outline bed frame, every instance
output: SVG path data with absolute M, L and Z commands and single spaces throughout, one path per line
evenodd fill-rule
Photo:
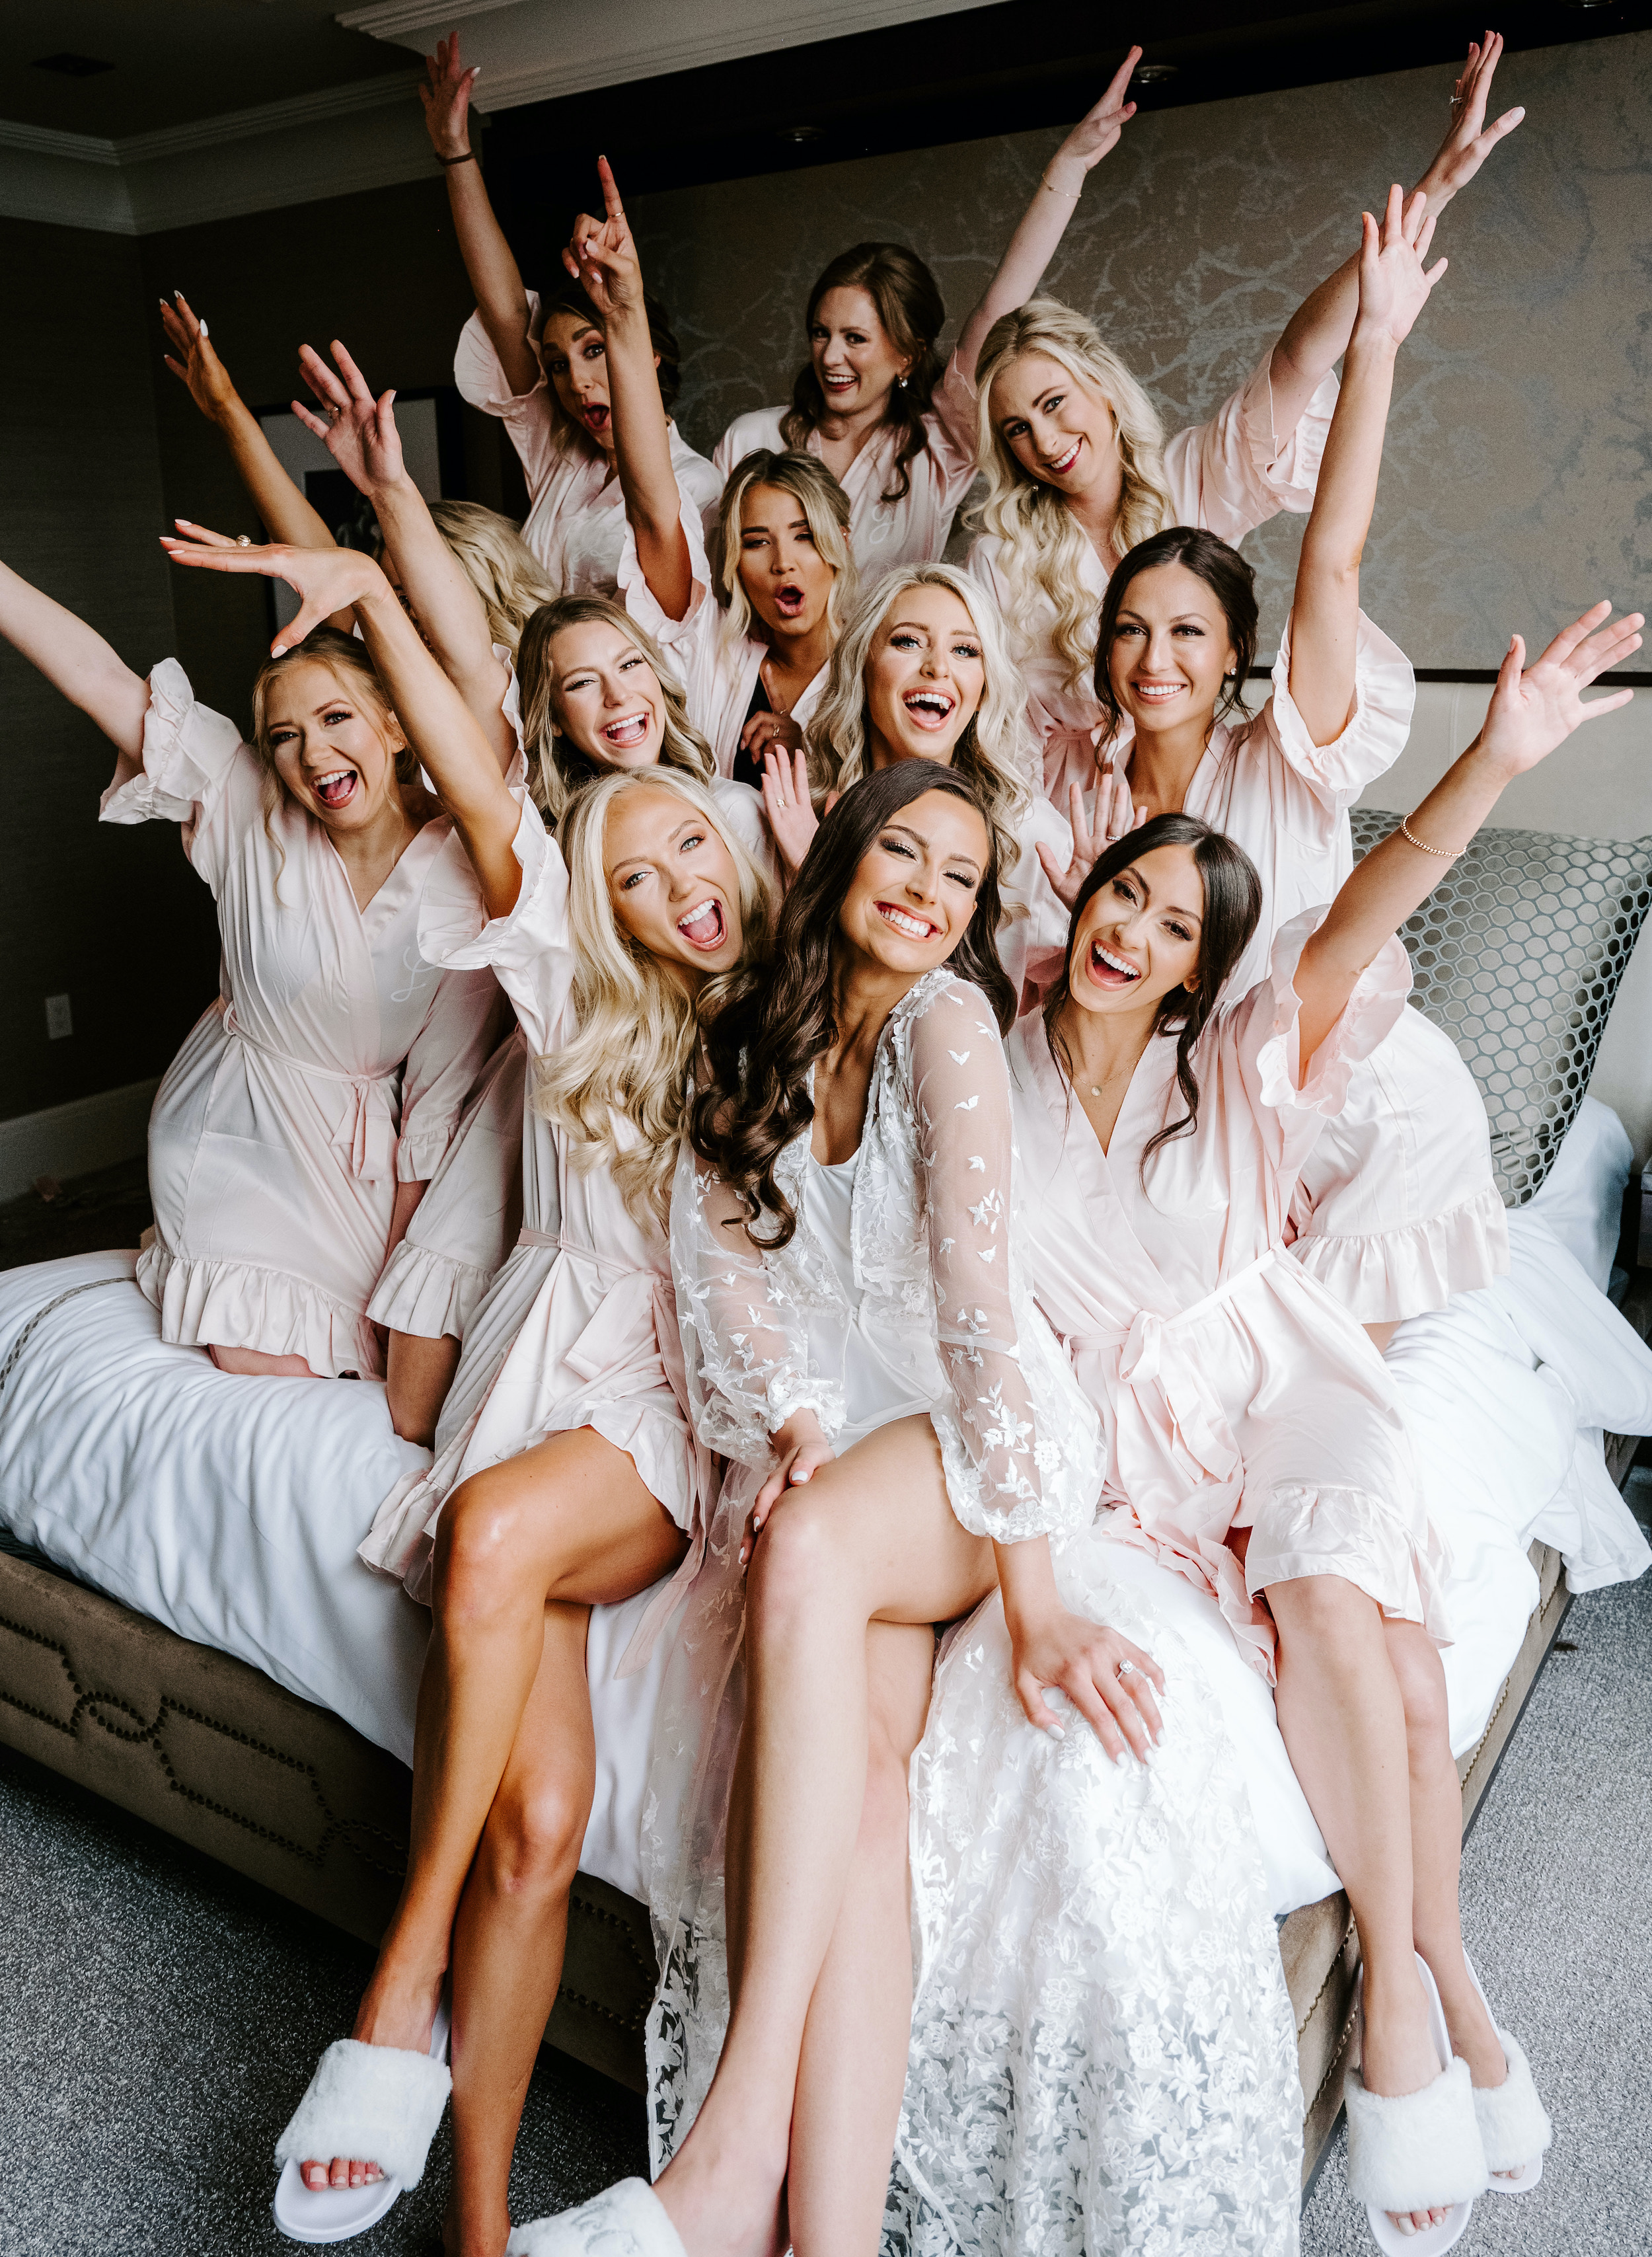
M 406 1850 L 411 1773 L 331 1713 L 302 1701 L 244 1662 L 189 1641 L 28 1556 L 0 1552 L 0 1740 L 369 1943 L 377 1943 L 398 1894 Z M 546 2041 L 634 2091 L 644 2089 L 642 2028 L 657 1972 L 646 1909 L 610 1885 L 581 1872 L 574 1885 L 565 1965 Z M 1281 1949 L 1296 2020 L 1304 2108 L 1305 2178 L 1311 2174 L 1338 2120 L 1350 2054 L 1359 1942 L 1347 1899 L 1340 1893 L 1293 1913 L 1281 1927 Z M 1478 1808 L 1570 1603 L 1557 1553 L 1533 1546 L 1541 1597 L 1480 1743 L 1461 1764 L 1465 1823 Z M 1626 1479 L 1636 1443 L 1615 1443 L 1614 1476 Z

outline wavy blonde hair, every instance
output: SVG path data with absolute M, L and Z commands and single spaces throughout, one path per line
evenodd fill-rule
M 570 881 L 570 921 L 577 953 L 571 996 L 578 1031 L 558 1052 L 536 1061 L 533 1104 L 563 1134 L 575 1167 L 607 1166 L 629 1211 L 640 1222 L 667 1220 L 677 1145 L 693 1090 L 702 1029 L 769 943 L 773 911 L 766 880 L 745 847 L 727 825 L 707 784 L 677 769 L 656 768 L 613 773 L 580 790 L 565 810 L 561 838 Z M 743 937 L 742 959 L 730 973 L 710 979 L 694 997 L 660 960 L 622 930 L 615 915 L 605 864 L 605 832 L 610 812 L 623 795 L 650 788 L 675 795 L 718 834 L 736 866 Z
M 1000 877 L 1007 880 L 1018 860 L 1017 828 L 1031 804 L 1031 749 L 1025 722 L 1026 690 L 1012 660 L 997 606 L 989 592 L 958 568 L 937 562 L 892 568 L 863 594 L 834 651 L 827 687 L 806 732 L 811 782 L 817 794 L 847 790 L 868 771 L 865 673 L 873 643 L 898 598 L 913 587 L 943 587 L 964 603 L 981 644 L 985 676 L 982 701 L 956 744 L 950 766 L 973 787 L 996 833 Z
M 555 637 L 568 626 L 598 623 L 609 625 L 625 636 L 650 664 L 660 683 L 665 709 L 659 767 L 645 772 L 653 775 L 668 768 L 708 786 L 716 775 L 716 761 L 709 743 L 688 718 L 686 697 L 656 641 L 615 600 L 597 596 L 560 597 L 534 612 L 521 636 L 517 662 L 532 796 L 553 830 L 560 824 L 575 793 L 615 772 L 607 764 L 581 751 L 558 726 L 555 701 L 555 671 L 550 651 Z
M 1112 412 L 1124 481 L 1112 544 L 1121 555 L 1175 520 L 1163 465 L 1164 433 L 1159 415 L 1144 388 L 1087 319 L 1055 301 L 1038 297 L 994 322 L 985 339 L 978 369 L 977 463 L 989 483 L 986 496 L 970 513 L 970 521 L 1000 541 L 999 562 L 1009 588 L 1008 623 L 1017 633 L 1034 633 L 1041 596 L 1054 607 L 1053 644 L 1076 687 L 1094 662 L 1097 605 L 1081 575 L 1088 539 L 1056 489 L 1033 478 L 1011 451 L 992 414 L 991 392 L 996 377 L 1018 359 L 1035 354 L 1056 363 L 1090 395 L 1099 398 Z
M 827 622 L 835 639 L 858 594 L 857 569 L 849 534 L 850 501 L 835 475 L 817 458 L 803 450 L 757 449 L 747 455 L 731 470 L 722 496 L 712 568 L 716 596 L 724 610 L 724 634 L 732 643 L 762 633 L 739 577 L 742 506 L 748 492 L 756 485 L 772 485 L 793 496 L 803 510 L 815 548 L 836 575 L 828 601 Z
M 554 599 L 560 591 L 522 538 L 513 520 L 480 505 L 462 500 L 439 500 L 430 505 L 430 514 L 443 540 L 472 583 L 485 609 L 491 641 L 505 646 L 514 658 L 526 621 L 539 607 Z

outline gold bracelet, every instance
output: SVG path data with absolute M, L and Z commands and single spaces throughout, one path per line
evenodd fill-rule
M 1060 187 L 1049 180 L 1047 170 L 1041 176 L 1041 184 L 1051 193 L 1077 202 L 1081 197 L 1083 188 L 1069 190 Z
M 1409 828 L 1408 818 L 1402 817 L 1400 827 L 1401 832 L 1409 844 L 1423 853 L 1442 859 L 1458 859 L 1467 849 L 1446 850 L 1430 845 L 1416 837 Z

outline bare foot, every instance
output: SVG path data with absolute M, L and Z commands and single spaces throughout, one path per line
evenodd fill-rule
M 382 1963 L 376 1969 L 359 2007 L 351 2036 L 363 2042 L 427 2053 L 446 1967 L 415 1977 L 407 1976 L 393 1965 Z M 307 2158 L 298 2165 L 302 2183 L 312 2191 L 361 2187 L 380 2182 L 385 2174 L 372 2159 L 335 2157 L 327 2160 Z
M 1360 2071 L 1367 2090 L 1381 2097 L 1393 2098 L 1420 2091 L 1440 2077 L 1441 2070 L 1431 2034 L 1427 1999 L 1413 1961 L 1387 1985 L 1373 1983 L 1367 1966 L 1364 1988 Z M 1452 2205 L 1445 2204 L 1387 2214 L 1402 2235 L 1419 2232 L 1445 2221 Z

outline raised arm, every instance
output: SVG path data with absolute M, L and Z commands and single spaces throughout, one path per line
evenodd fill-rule
M 240 398 L 209 337 L 207 322 L 197 318 L 180 291 L 174 306 L 160 301 L 162 321 L 172 352 L 165 357 L 166 367 L 185 385 L 201 414 L 221 430 L 237 472 L 261 522 L 274 541 L 305 548 L 328 548 L 335 545 L 330 530 L 280 463 L 260 425 Z
M 1526 649 L 1520 636 L 1512 638 L 1481 732 L 1409 817 L 1355 867 L 1299 959 L 1294 984 L 1302 1005 L 1299 1024 L 1299 1075 L 1304 1080 L 1312 1058 L 1345 1009 L 1359 979 L 1389 937 L 1428 897 L 1452 860 L 1465 851 L 1512 779 L 1535 767 L 1584 723 L 1627 704 L 1634 692 L 1627 689 L 1585 704 L 1580 694 L 1603 672 L 1639 649 L 1643 616 L 1636 612 L 1607 625 L 1611 605 L 1603 601 L 1561 632 L 1529 671 L 1522 671 Z
M 244 548 L 201 527 L 180 520 L 181 537 L 163 538 L 163 545 L 175 563 L 236 574 L 251 573 L 283 579 L 300 598 L 300 611 L 272 646 L 272 655 L 282 656 L 337 610 L 353 606 L 372 662 L 407 740 L 434 782 L 471 861 L 491 918 L 506 916 L 516 904 L 522 874 L 512 847 L 522 810 L 504 781 L 498 761 L 457 690 L 428 651 L 377 562 L 357 550 L 300 550 L 283 545 Z
M 116 788 L 140 774 L 145 720 L 149 701 L 148 686 L 89 626 L 0 562 L 0 633 L 73 704 L 88 715 L 117 749 Z
M 1354 697 L 1360 562 L 1375 498 L 1397 351 L 1447 263 L 1442 259 L 1430 270 L 1423 263 L 1434 225 L 1420 195 L 1403 206 L 1398 187 L 1392 187 L 1380 230 L 1369 214 L 1362 215 L 1359 314 L 1348 345 L 1343 380 L 1300 555 L 1291 621 L 1290 694 L 1316 746 L 1332 743 L 1346 726 Z
M 581 213 L 563 259 L 568 272 L 582 287 L 603 318 L 617 468 L 642 571 L 653 597 L 669 619 L 681 620 L 688 612 L 694 593 L 690 552 L 681 523 L 681 500 L 671 457 L 669 428 L 660 395 L 637 251 L 607 159 L 598 158 L 605 210 L 604 222 Z
M 1270 370 L 1275 431 L 1281 439 L 1294 428 L 1316 390 L 1347 348 L 1359 303 L 1359 260 L 1350 258 L 1313 292 L 1292 318 L 1274 348 Z M 1451 100 L 1451 123 L 1444 143 L 1413 193 L 1426 197 L 1428 214 L 1435 219 L 1454 195 L 1471 182 L 1493 148 L 1521 123 L 1524 108 L 1513 108 L 1486 126 L 1485 115 L 1496 66 L 1504 48 L 1501 35 L 1487 31 L 1484 43 L 1472 42 Z
M 443 169 L 461 253 L 477 304 L 477 311 L 513 394 L 526 394 L 538 385 L 543 371 L 528 335 L 529 306 L 518 265 L 493 211 L 470 136 L 469 100 L 479 68 L 462 67 L 457 32 L 438 43 L 435 57 L 426 57 L 427 82 L 418 88 L 433 148 Z
M 972 382 L 983 343 L 994 322 L 1033 298 L 1073 216 L 1087 175 L 1116 145 L 1137 106 L 1125 98 L 1127 84 L 1143 51 L 1133 46 L 1102 97 L 1069 134 L 1049 162 L 985 294 L 966 319 L 959 336 L 956 354 L 964 377 Z
M 292 412 L 323 442 L 352 483 L 372 501 L 385 545 L 406 599 L 442 669 L 461 692 L 474 719 L 491 743 L 502 771 L 508 770 L 516 750 L 515 734 L 501 709 L 509 684 L 509 669 L 494 653 L 486 612 L 474 584 L 442 537 L 419 489 L 406 472 L 392 412 L 393 391 L 376 401 L 362 373 L 341 342 L 332 341 L 337 373 L 307 345 L 300 349 L 301 372 L 324 408 L 320 417 L 294 400 Z

